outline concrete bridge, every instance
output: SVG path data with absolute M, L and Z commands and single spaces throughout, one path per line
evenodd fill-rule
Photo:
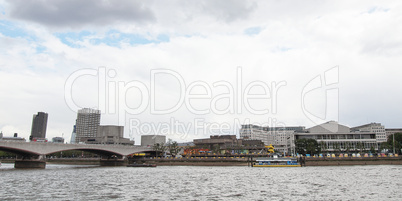
M 15 163 L 15 168 L 45 168 L 46 162 L 46 155 L 63 151 L 74 150 L 86 151 L 97 154 L 101 156 L 101 165 L 108 166 L 114 166 L 123 165 L 127 163 L 127 158 L 125 157 L 131 154 L 143 152 L 152 151 L 152 148 L 137 146 L 115 145 L 87 144 L 67 144 L 55 143 L 33 142 L 4 141 L 0 141 L 0 150 L 17 154 L 16 162 Z

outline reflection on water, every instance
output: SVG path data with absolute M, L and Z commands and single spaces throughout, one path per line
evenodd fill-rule
M 13 170 L 13 164 L 3 164 L 0 171 L 1 184 L 0 193 L 2 200 L 16 199 L 75 200 L 98 200 L 102 199 L 135 200 L 235 200 L 243 199 L 262 200 L 272 199 L 281 200 L 397 200 L 402 196 L 402 192 L 398 189 L 402 184 L 401 178 L 402 166 L 364 166 L 281 168 L 222 167 L 164 166 L 153 168 L 107 167 L 60 165 L 48 164 L 46 169 L 30 170 Z

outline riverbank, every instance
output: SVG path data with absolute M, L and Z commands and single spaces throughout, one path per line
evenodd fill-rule
M 139 163 L 149 163 L 156 164 L 159 166 L 246 166 L 251 165 L 251 158 L 245 157 L 195 157 L 191 158 L 144 158 L 130 159 L 128 163 L 132 163 L 135 161 Z M 367 157 L 333 158 L 305 158 L 305 166 L 341 166 L 364 165 L 402 165 L 402 157 L 401 156 L 397 157 L 389 157 L 385 158 L 379 157 L 373 157 L 369 158 Z M 58 158 L 56 159 L 46 159 L 46 163 L 51 164 L 81 165 L 100 165 L 100 158 Z M 16 161 L 13 159 L 1 159 L 1 163 L 13 163 Z
M 305 163 L 306 166 L 341 166 L 362 165 L 402 165 L 402 159 L 400 156 L 398 157 L 379 158 L 375 157 L 370 158 L 364 157 L 360 158 L 356 157 L 352 158 L 306 158 Z
M 46 163 L 51 164 L 60 164 L 77 165 L 100 165 L 100 159 L 98 158 L 60 158 L 58 159 L 46 159 Z
M 234 158 L 205 157 L 193 158 L 161 158 L 147 159 L 137 160 L 135 161 L 147 163 L 152 163 L 156 164 L 160 166 L 251 166 L 252 162 L 255 162 L 255 158 L 251 161 L 251 158 L 244 157 Z M 378 157 L 364 158 L 366 157 L 336 158 L 305 158 L 305 162 L 302 166 L 340 166 L 363 165 L 402 165 L 402 157 L 390 157 L 384 158 Z
M 147 160 L 141 160 L 138 162 L 142 162 L 156 164 L 159 166 L 247 166 L 251 163 L 249 161 L 249 163 L 245 160 L 211 160 L 205 159 L 201 160 L 193 159 L 182 159 L 178 160 L 166 159 L 149 159 Z

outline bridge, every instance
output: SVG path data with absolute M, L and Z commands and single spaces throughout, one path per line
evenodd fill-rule
M 152 148 L 138 146 L 116 145 L 90 144 L 66 144 L 56 143 L 34 142 L 3 141 L 0 141 L 0 150 L 17 154 L 17 157 L 15 163 L 15 168 L 45 168 L 46 162 L 46 155 L 59 152 L 71 150 L 77 150 L 89 152 L 97 154 L 101 156 L 100 163 L 103 166 L 112 166 L 125 165 L 127 162 L 127 156 L 134 153 L 138 153 L 143 152 L 152 151 Z

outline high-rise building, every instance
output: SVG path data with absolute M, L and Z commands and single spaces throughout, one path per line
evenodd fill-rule
M 75 144 L 76 142 L 75 143 L 76 137 L 76 125 L 73 126 L 73 131 L 71 135 L 70 144 Z
M 30 140 L 32 141 L 34 139 L 42 139 L 46 138 L 46 130 L 47 126 L 48 114 L 43 112 L 38 112 L 38 113 L 33 115 L 33 118 L 31 132 Z
M 75 143 L 79 143 L 81 138 L 96 137 L 100 123 L 100 116 L 101 118 L 100 110 L 93 109 L 89 108 L 84 108 L 80 110 L 79 110 L 77 114 L 76 127 L 76 136 Z

